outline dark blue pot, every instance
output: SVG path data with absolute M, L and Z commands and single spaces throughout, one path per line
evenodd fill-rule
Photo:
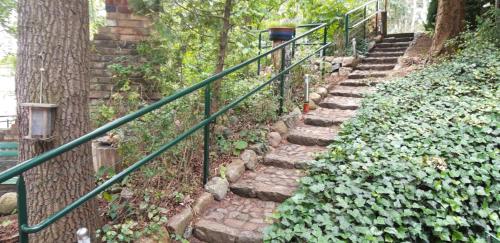
M 271 41 L 287 41 L 292 39 L 295 34 L 295 28 L 283 27 L 278 27 L 276 28 L 269 28 L 270 38 Z

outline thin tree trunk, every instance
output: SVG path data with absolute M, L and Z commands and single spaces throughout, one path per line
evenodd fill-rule
M 16 93 L 18 104 L 38 101 L 42 62 L 40 57 L 44 58 L 44 84 L 42 96 L 44 103 L 53 103 L 58 105 L 56 117 L 54 139 L 50 141 L 34 141 L 22 139 L 28 132 L 28 121 L 25 109 L 18 107 L 20 149 L 19 160 L 24 161 L 72 140 L 88 132 L 90 128 L 88 104 L 89 78 L 89 62 L 88 58 L 89 40 L 88 0 L 52 0 L 48 1 L 20 0 L 18 7 L 19 18 L 18 25 L 18 60 L 16 76 Z M 87 143 L 23 174 L 27 184 L 29 225 L 37 224 L 86 193 L 95 187 L 90 143 Z M 30 242 L 76 242 L 75 233 L 79 227 L 87 227 L 93 236 L 99 221 L 95 202 L 93 200 L 81 206 L 39 233 L 30 235 Z
M 436 18 L 436 24 L 435 33 L 433 38 L 433 42 L 430 51 L 431 58 L 437 56 L 445 52 L 445 45 L 446 41 L 452 38 L 457 36 L 464 28 L 465 11 L 465 0 L 440 0 L 438 4 L 438 10 Z
M 232 6 L 232 0 L 226 0 L 224 5 L 223 26 L 222 30 L 220 34 L 218 54 L 216 67 L 215 74 L 223 71 L 224 67 L 227 49 L 229 32 L 231 27 L 230 23 L 230 19 Z M 212 112 L 216 112 L 218 109 L 221 101 L 221 97 L 220 93 L 222 80 L 217 80 L 213 86 L 213 90 L 212 109 L 211 107 Z

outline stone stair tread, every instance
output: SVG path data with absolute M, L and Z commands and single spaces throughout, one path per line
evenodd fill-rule
M 194 225 L 193 235 L 199 240 L 212 243 L 241 242 L 262 242 L 264 228 L 270 225 L 270 217 L 279 203 L 268 201 L 262 201 L 258 199 L 241 197 L 229 192 L 225 199 L 217 202 L 211 205 Z
M 339 85 L 344 86 L 352 86 L 356 87 L 363 86 L 374 86 L 383 82 L 383 80 L 382 79 L 378 79 L 371 78 L 367 79 L 351 79 L 345 80 L 340 82 Z
M 395 65 L 396 64 L 361 64 L 356 67 L 357 70 L 377 70 L 381 71 L 386 70 L 390 70 L 394 69 Z
M 361 105 L 361 103 L 362 99 L 360 98 L 353 97 L 333 96 L 329 95 L 331 96 L 326 97 L 319 105 L 320 107 L 332 109 L 336 109 L 353 110 L 358 109 Z
M 385 63 L 390 63 L 395 64 L 398 62 L 398 58 L 396 57 L 367 57 L 362 59 L 362 63 L 376 63 L 380 64 Z
M 381 52 L 376 51 L 368 53 L 367 57 L 396 57 L 403 56 L 404 54 L 404 52 Z
M 320 127 L 301 124 L 296 127 L 290 131 L 286 139 L 291 143 L 302 145 L 311 146 L 328 146 L 332 142 L 334 138 L 337 134 L 339 130 L 337 126 L 327 127 Z
M 282 202 L 293 195 L 298 186 L 298 179 L 303 176 L 304 172 L 296 169 L 287 169 L 271 166 L 260 166 L 254 171 L 247 171 L 237 182 L 230 185 L 231 192 L 243 197 L 256 198 L 266 201 Z
M 325 127 L 335 125 L 339 125 L 348 120 L 356 115 L 356 111 L 354 110 L 329 109 L 329 108 L 318 108 L 310 112 L 304 116 L 304 123 L 308 125 L 321 126 Z
M 375 49 L 374 47 L 373 51 L 380 52 L 397 52 L 406 51 L 407 47 L 389 47 L 379 46 L 375 46 Z
M 314 160 L 314 155 L 328 150 L 324 147 L 314 146 L 304 146 L 295 144 L 291 144 L 282 144 L 277 148 L 265 155 L 263 164 L 282 168 L 293 169 L 293 168 L 300 169 L 305 169 L 307 166 L 307 162 Z
M 376 44 L 376 46 L 381 47 L 407 47 L 412 43 L 410 42 L 395 42 L 391 43 L 384 42 Z
M 415 33 L 408 32 L 410 33 L 397 33 L 389 34 L 385 37 L 388 38 L 398 38 L 409 37 L 414 38 Z
M 360 70 L 356 70 L 352 72 L 348 75 L 349 80 L 350 79 L 355 79 L 374 78 L 378 78 L 385 77 L 391 72 L 383 71 L 372 71 Z
M 361 98 L 368 94 L 372 93 L 376 90 L 375 89 L 374 87 L 366 87 L 360 86 L 362 87 L 349 86 L 345 86 L 339 85 L 330 90 L 330 94 L 336 96 L 352 97 L 356 97 Z
M 413 39 L 413 37 L 398 37 L 390 36 L 392 37 L 387 37 L 383 39 L 383 43 L 387 43 L 402 42 L 411 42 Z

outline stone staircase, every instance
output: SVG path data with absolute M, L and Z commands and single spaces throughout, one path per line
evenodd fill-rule
M 413 38 L 413 34 L 397 34 L 386 37 L 383 42 L 377 44 L 350 75 L 348 79 L 329 90 L 328 96 L 321 101 L 318 108 L 304 115 L 298 125 L 290 130 L 286 139 L 280 146 L 266 155 L 263 162 L 253 171 L 248 171 L 237 181 L 230 185 L 231 192 L 221 201 L 216 202 L 207 209 L 194 223 L 194 241 L 201 242 L 262 242 L 263 231 L 271 222 L 269 218 L 279 203 L 292 196 L 298 185 L 298 179 L 305 175 L 306 162 L 313 160 L 316 153 L 326 151 L 326 146 L 330 144 L 338 132 L 340 124 L 354 116 L 361 103 L 362 98 L 376 89 L 370 86 L 376 84 L 389 74 L 396 65 L 399 57 L 403 55 Z

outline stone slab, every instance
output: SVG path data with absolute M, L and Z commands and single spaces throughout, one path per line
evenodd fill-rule
M 327 127 L 335 125 L 339 125 L 348 120 L 356 115 L 356 111 L 354 110 L 329 109 L 329 108 L 319 108 L 310 112 L 304 116 L 304 123 L 308 125 L 316 126 Z
M 342 86 L 335 86 L 331 91 L 330 89 L 330 94 L 336 96 L 350 97 L 361 98 L 371 93 L 375 92 L 376 89 L 372 87 L 362 87 Z
M 360 98 L 353 97 L 333 96 L 329 96 L 323 100 L 319 105 L 320 107 L 332 109 L 336 109 L 353 110 L 358 109 L 361 105 L 361 103 L 362 99 Z
M 282 144 L 278 148 L 267 154 L 264 158 L 264 164 L 282 168 L 293 169 L 304 169 L 309 161 L 314 160 L 314 155 L 322 152 L 326 151 L 326 148 L 317 146 L 305 146 L 293 144 Z
M 270 222 L 270 217 L 278 204 L 270 201 L 265 202 L 254 198 L 246 198 L 231 194 L 224 200 L 216 203 L 207 210 L 194 225 L 194 236 L 198 239 L 207 242 L 215 243 L 238 242 L 246 242 L 250 243 L 257 242 L 262 242 L 264 228 L 268 226 Z
M 239 196 L 253 198 L 255 197 L 265 201 L 270 201 L 281 202 L 292 196 L 298 185 L 298 179 L 303 175 L 303 171 L 292 169 L 286 169 L 270 166 L 263 166 L 258 168 L 253 172 L 249 171 L 242 176 L 238 182 L 230 185 L 231 191 Z
M 313 146 L 326 146 L 331 143 L 338 132 L 339 128 L 335 126 L 333 127 L 318 127 L 306 125 L 301 125 L 292 130 L 291 130 L 287 138 L 289 142 L 300 145 Z

